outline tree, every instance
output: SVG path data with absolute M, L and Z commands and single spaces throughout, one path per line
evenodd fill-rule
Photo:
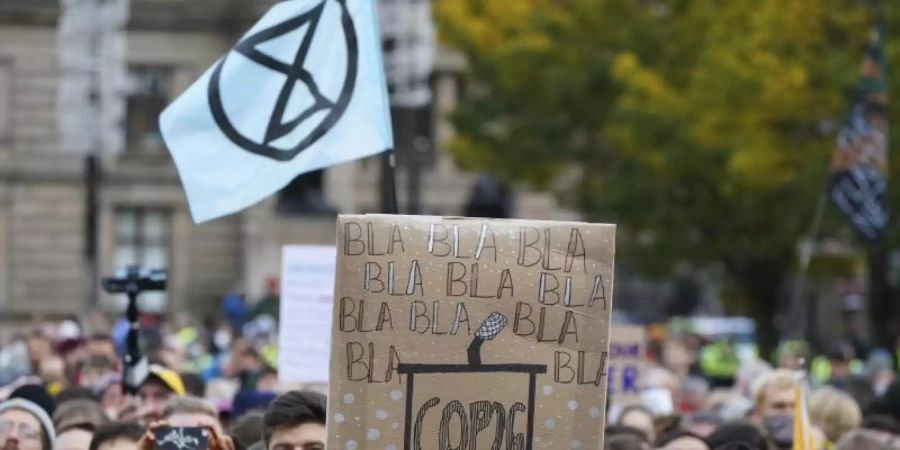
M 460 166 L 486 169 L 506 179 L 527 182 L 539 188 L 556 190 L 563 201 L 581 210 L 587 218 L 620 224 L 620 261 L 650 274 L 664 274 L 677 262 L 720 265 L 746 299 L 757 321 L 762 349 L 772 349 L 775 337 L 772 321 L 796 256 L 796 245 L 808 227 L 816 200 L 823 192 L 834 135 L 848 107 L 870 21 L 866 10 L 857 0 L 665 0 L 441 0 L 435 9 L 442 39 L 463 52 L 469 61 L 468 93 L 452 118 L 458 133 L 450 147 Z M 836 214 L 829 215 L 830 224 L 839 224 Z

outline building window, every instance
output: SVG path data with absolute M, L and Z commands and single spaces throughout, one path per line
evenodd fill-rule
M 129 68 L 128 85 L 128 92 L 126 108 L 126 136 L 127 148 L 132 151 L 151 152 L 163 151 L 164 147 L 158 124 L 158 117 L 167 105 L 173 92 L 173 68 L 162 66 L 137 66 Z
M 9 139 L 11 137 L 12 87 L 12 65 L 7 61 L 0 60 L 0 141 Z
M 336 209 L 326 202 L 323 189 L 324 179 L 324 173 L 321 169 L 307 173 L 298 176 L 280 191 L 275 211 L 283 215 L 333 215 L 337 213 Z
M 169 210 L 161 208 L 129 208 L 119 208 L 115 214 L 115 249 L 114 268 L 119 268 L 137 264 L 145 269 L 166 269 L 169 265 L 171 238 L 171 214 Z M 164 293 L 141 293 L 141 302 L 145 311 L 149 312 L 162 312 L 165 307 L 166 298 Z

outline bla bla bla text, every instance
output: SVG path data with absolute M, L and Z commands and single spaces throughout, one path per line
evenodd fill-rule
M 393 345 L 387 346 L 374 343 L 347 342 L 344 347 L 346 374 L 346 380 L 354 382 L 365 382 L 371 384 L 394 383 L 403 384 L 402 376 L 399 372 L 399 366 L 402 362 L 402 357 Z M 584 351 L 578 351 L 556 350 L 553 357 L 553 365 L 550 373 L 555 383 L 562 384 L 592 385 L 596 387 L 604 386 L 607 374 L 608 353 L 604 351 L 598 355 L 588 353 Z M 383 350 L 387 347 L 387 353 Z
M 470 335 L 479 324 L 470 319 L 466 303 L 462 301 L 451 304 L 445 301 L 434 301 L 429 304 L 423 301 L 413 301 L 408 303 L 408 311 L 404 310 L 402 316 L 397 318 L 395 323 L 393 308 L 389 302 L 380 302 L 377 307 L 362 299 L 358 300 L 344 296 L 338 302 L 338 330 L 344 333 L 375 333 L 405 329 L 412 333 L 439 336 L 444 335 L 455 336 L 461 334 Z M 563 345 L 580 342 L 578 319 L 572 310 L 565 310 L 560 320 L 560 309 L 541 306 L 537 309 L 527 302 L 517 302 L 512 320 L 512 333 L 518 336 L 532 338 L 539 343 L 553 343 Z M 440 307 L 452 306 L 449 311 Z
M 579 228 L 560 229 L 540 228 L 529 226 L 520 226 L 514 234 L 516 245 L 516 264 L 521 267 L 539 267 L 544 271 L 560 271 L 571 273 L 576 270 L 586 274 L 588 257 L 584 238 Z M 459 260 L 472 259 L 478 261 L 489 258 L 496 263 L 498 259 L 497 235 L 489 224 L 481 224 L 477 233 L 468 233 L 458 224 L 448 226 L 433 222 L 429 226 L 423 241 L 428 255 L 443 258 L 451 258 Z M 376 231 L 374 223 L 366 222 L 365 231 L 360 223 L 346 222 L 343 228 L 342 251 L 345 256 L 378 256 L 393 255 L 406 252 L 407 240 L 400 225 L 394 224 Z M 565 242 L 565 252 L 559 250 Z

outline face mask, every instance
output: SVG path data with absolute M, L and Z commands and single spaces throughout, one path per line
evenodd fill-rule
M 789 445 L 793 442 L 793 415 L 775 415 L 773 416 L 767 416 L 763 418 L 763 426 L 769 436 L 775 444 L 781 447 Z

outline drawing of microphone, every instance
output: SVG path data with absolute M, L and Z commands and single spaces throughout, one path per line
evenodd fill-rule
M 507 317 L 498 312 L 492 312 L 485 320 L 475 333 L 475 335 L 467 350 L 469 365 L 481 365 L 481 356 L 480 352 L 482 346 L 485 341 L 492 340 L 499 334 L 508 323 Z

